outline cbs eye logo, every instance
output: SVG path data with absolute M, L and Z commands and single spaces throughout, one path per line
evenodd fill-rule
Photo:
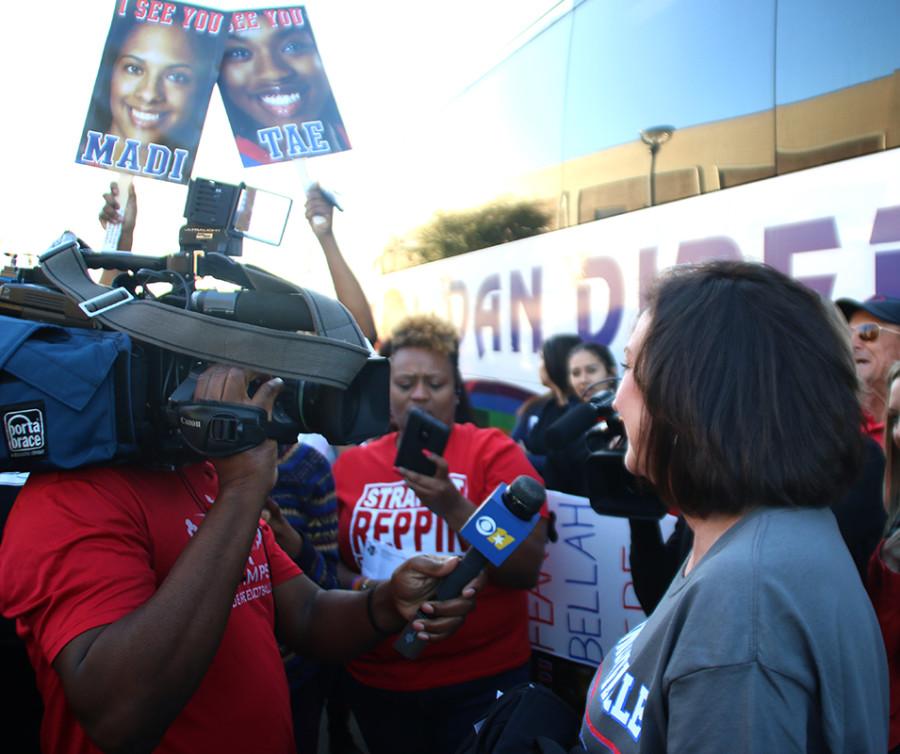
M 496 522 L 489 516 L 481 516 L 476 520 L 475 525 L 477 531 L 483 536 L 488 537 L 496 531 L 497 527 Z

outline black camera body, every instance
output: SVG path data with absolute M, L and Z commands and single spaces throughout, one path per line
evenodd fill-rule
M 627 450 L 627 439 L 623 425 L 617 413 L 612 412 L 600 423 L 586 432 L 585 441 L 589 454 L 584 463 L 584 477 L 586 481 L 586 493 L 592 507 L 598 514 L 636 519 L 658 520 L 667 513 L 666 507 L 652 491 L 646 481 L 636 477 L 627 470 L 624 460 Z
M 657 520 L 665 514 L 666 508 L 648 488 L 647 484 L 630 473 L 625 466 L 624 460 L 627 449 L 627 440 L 623 423 L 612 406 L 615 395 L 614 390 L 608 389 L 594 394 L 590 399 L 571 408 L 546 430 L 546 440 L 550 453 L 548 460 L 551 469 L 565 469 L 559 476 L 568 488 L 561 491 L 588 497 L 592 507 L 599 514 L 620 517 Z
M 272 438 L 284 443 L 295 442 L 299 433 L 318 433 L 334 444 L 356 443 L 388 431 L 388 361 L 374 355 L 351 315 L 339 303 L 248 265 L 237 264 L 228 254 L 201 248 L 206 235 L 221 250 L 223 238 L 236 239 L 241 233 L 232 226 L 240 204 L 234 197 L 243 187 L 217 192 L 226 199 L 226 212 L 218 214 L 208 206 L 204 223 L 191 222 L 191 193 L 185 213 L 192 247 L 166 257 L 145 257 L 122 252 L 94 252 L 68 231 L 42 257 L 39 267 L 11 270 L 0 280 L 0 312 L 23 336 L 3 343 L 6 353 L 0 353 L 0 416 L 4 422 L 6 449 L 0 447 L 0 470 L 20 471 L 72 468 L 86 463 L 136 461 L 171 466 L 202 458 L 229 455 Z M 231 363 L 284 379 L 271 419 L 252 407 L 193 401 L 196 378 L 209 363 Z M 93 420 L 90 404 L 109 403 L 101 408 L 109 427 L 96 436 L 113 436 L 97 454 L 60 451 L 64 443 L 54 439 Z M 32 379 L 27 370 L 48 372 L 47 361 L 71 364 L 71 374 L 57 377 L 92 386 L 97 391 L 84 406 L 60 393 L 45 378 Z M 111 289 L 92 282 L 88 268 L 121 270 Z M 224 293 L 196 290 L 201 276 L 228 282 L 234 290 Z M 115 341 L 118 354 L 98 371 L 96 353 L 109 353 L 110 342 Z M 199 234 L 192 232 L 213 217 L 220 226 Z

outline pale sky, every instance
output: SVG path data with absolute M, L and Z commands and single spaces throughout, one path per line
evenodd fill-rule
M 367 218 L 367 198 L 386 189 L 391 162 L 402 158 L 405 142 L 412 131 L 427 139 L 419 124 L 509 48 L 510 42 L 558 0 L 458 0 L 450 4 L 433 0 L 309 0 L 305 6 L 354 149 L 306 161 L 308 175 L 340 193 L 345 212 L 336 214 L 335 227 L 341 246 L 364 284 L 391 228 L 389 213 Z M 113 0 L 47 0 L 28 12 L 28 21 L 6 35 L 2 90 L 6 104 L 1 122 L 4 178 L 0 195 L 0 253 L 41 253 L 63 230 L 72 230 L 96 250 L 102 247 L 103 233 L 96 218 L 113 172 L 73 163 L 114 5 Z M 285 240 L 279 249 L 259 255 L 256 244 L 245 246 L 245 259 L 331 296 L 325 263 L 304 218 L 303 197 L 297 167 L 289 163 L 243 169 L 218 94 L 215 89 L 195 162 L 193 176 L 247 184 L 293 196 L 295 203 Z M 175 253 L 187 188 L 139 178 L 135 183 L 140 198 L 135 252 L 150 254 Z M 274 7 L 232 0 L 201 4 L 226 9 Z M 414 186 L 391 189 L 400 204 Z

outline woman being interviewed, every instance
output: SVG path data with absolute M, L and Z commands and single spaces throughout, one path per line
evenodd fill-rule
M 862 453 L 856 375 L 845 328 L 815 293 L 763 264 L 716 262 L 674 269 L 659 282 L 625 349 L 626 369 L 614 401 L 629 439 L 624 463 L 631 472 L 649 479 L 664 502 L 680 510 L 694 534 L 693 548 L 651 617 L 625 635 L 608 655 L 589 689 L 580 742 L 590 752 L 884 752 L 887 748 L 887 680 L 884 649 L 875 617 L 828 505 L 845 491 L 859 471 Z
M 472 512 L 501 482 L 509 483 L 522 473 L 540 480 L 519 447 L 502 432 L 454 422 L 454 414 L 463 389 L 457 365 L 458 337 L 450 324 L 430 315 L 408 317 L 391 332 L 391 416 L 399 431 L 342 453 L 334 467 L 339 514 L 339 542 L 343 564 L 356 573 L 365 554 L 364 575 L 353 578 L 354 588 L 370 588 L 370 578 L 388 577 L 393 562 L 415 552 L 451 556 L 464 553 L 459 531 Z M 500 691 L 529 678 L 530 643 L 527 634 L 527 589 L 535 585 L 543 558 L 547 529 L 543 517 L 533 532 L 499 569 L 489 568 L 488 581 L 476 607 L 452 640 L 428 647 L 416 661 L 406 660 L 392 648 L 396 637 L 388 637 L 378 648 L 348 665 L 351 677 L 349 699 L 371 754 L 415 754 L 453 751 Z M 394 466 L 398 440 L 412 406 L 422 409 L 452 428 L 443 456 L 428 455 L 438 468 L 433 478 Z

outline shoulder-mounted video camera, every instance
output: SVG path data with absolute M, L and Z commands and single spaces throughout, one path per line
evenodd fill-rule
M 648 488 L 647 484 L 630 473 L 625 466 L 624 460 L 627 449 L 627 439 L 623 423 L 613 407 L 615 393 L 614 389 L 606 389 L 596 393 L 586 401 L 571 408 L 546 430 L 546 442 L 551 452 L 549 464 L 569 465 L 573 468 L 560 476 L 571 487 L 562 491 L 588 497 L 592 507 L 598 514 L 621 517 L 658 520 L 667 512 L 665 506 Z
M 253 217 L 264 205 L 264 192 L 198 178 L 190 183 L 179 253 L 163 257 L 92 251 L 68 231 L 41 256 L 38 267 L 12 270 L 0 282 L 0 406 L 5 447 L 0 447 L 0 470 L 43 470 L 131 460 L 174 465 L 205 456 L 226 456 L 253 446 L 268 438 L 294 443 L 299 432 L 321 433 L 333 444 L 355 443 L 388 431 L 388 363 L 374 354 L 349 312 L 338 302 L 236 260 L 244 237 L 254 238 Z M 285 379 L 270 419 L 255 407 L 192 400 L 197 375 L 210 363 L 232 364 Z M 120 270 L 111 287 L 96 284 L 87 272 L 91 269 Z M 197 284 L 210 278 L 227 283 L 228 290 L 200 289 Z
M 623 424 L 617 413 L 611 412 L 605 419 L 586 432 L 585 443 L 589 453 L 584 464 L 584 477 L 586 481 L 586 492 L 592 507 L 598 514 L 636 519 L 647 519 L 658 520 L 666 514 L 667 508 L 652 491 L 646 481 L 638 478 L 629 472 L 625 465 L 624 460 L 627 449 L 627 440 Z

